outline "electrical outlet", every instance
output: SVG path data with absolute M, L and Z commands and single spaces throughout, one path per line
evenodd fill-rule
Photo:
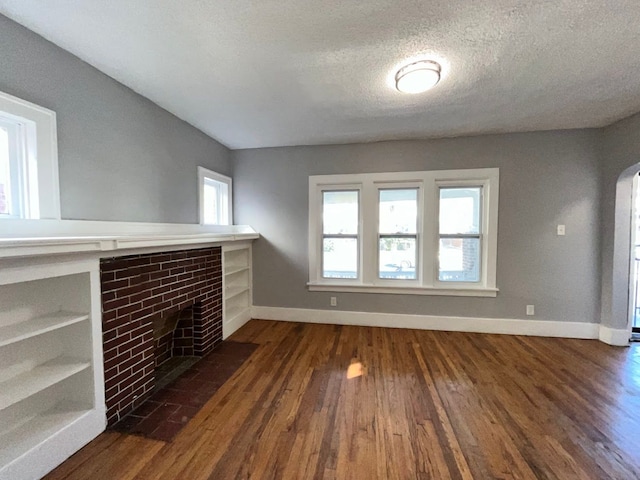
M 565 225 L 561 224 L 557 225 L 557 235 L 560 236 L 564 236 L 565 234 Z
M 330 297 L 330 305 L 333 307 L 337 306 L 337 297 Z
M 526 308 L 526 315 L 532 316 L 535 315 L 535 306 L 533 305 L 527 305 Z

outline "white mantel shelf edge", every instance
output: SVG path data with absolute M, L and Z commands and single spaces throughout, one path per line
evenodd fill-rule
M 145 248 L 164 247 L 178 247 L 182 245 L 207 245 L 258 239 L 260 235 L 248 226 L 205 226 L 189 224 L 164 224 L 116 222 L 74 221 L 34 221 L 43 223 L 35 224 L 31 221 L 0 221 L 0 258 L 30 257 L 34 256 L 79 253 L 104 252 L 113 252 Z
M 221 235 L 217 234 L 155 236 L 125 237 L 63 237 L 0 239 L 0 258 L 35 256 L 67 253 L 94 252 L 102 252 L 155 247 L 222 243 L 256 239 L 260 236 L 256 233 L 252 234 Z

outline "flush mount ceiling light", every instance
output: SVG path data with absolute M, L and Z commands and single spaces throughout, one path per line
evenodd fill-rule
M 396 74 L 395 78 L 397 90 L 404 93 L 416 94 L 424 92 L 432 88 L 439 82 L 440 78 L 441 67 L 439 63 L 429 60 L 423 60 L 402 67 Z

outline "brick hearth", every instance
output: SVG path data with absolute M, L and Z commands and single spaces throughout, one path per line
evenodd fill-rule
M 155 384 L 154 367 L 154 345 L 152 320 L 157 314 L 168 315 L 189 308 L 193 309 L 193 354 L 200 357 L 211 351 L 222 339 L 222 268 L 220 247 L 165 253 L 138 255 L 101 260 L 102 312 L 106 401 L 108 426 L 111 426 L 138 406 L 152 393 Z

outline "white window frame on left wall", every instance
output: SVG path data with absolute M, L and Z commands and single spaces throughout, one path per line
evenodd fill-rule
M 226 220 L 215 225 L 233 225 L 233 207 L 232 180 L 231 178 L 200 166 L 197 168 L 198 174 L 198 187 L 199 209 L 199 223 L 205 226 L 205 193 L 204 191 L 206 182 L 212 182 L 215 184 L 226 185 L 227 192 L 226 199 L 218 198 L 218 205 L 220 205 L 222 200 L 227 203 L 225 211 L 218 209 L 218 216 L 222 217 L 226 216 Z
M 57 131 L 56 112 L 3 92 L 0 92 L 0 116 L 5 122 L 16 125 L 21 131 L 21 138 L 24 142 L 22 160 L 22 177 L 19 186 L 12 185 L 13 188 L 18 188 L 22 203 L 19 218 L 26 219 L 61 219 L 58 166 Z

